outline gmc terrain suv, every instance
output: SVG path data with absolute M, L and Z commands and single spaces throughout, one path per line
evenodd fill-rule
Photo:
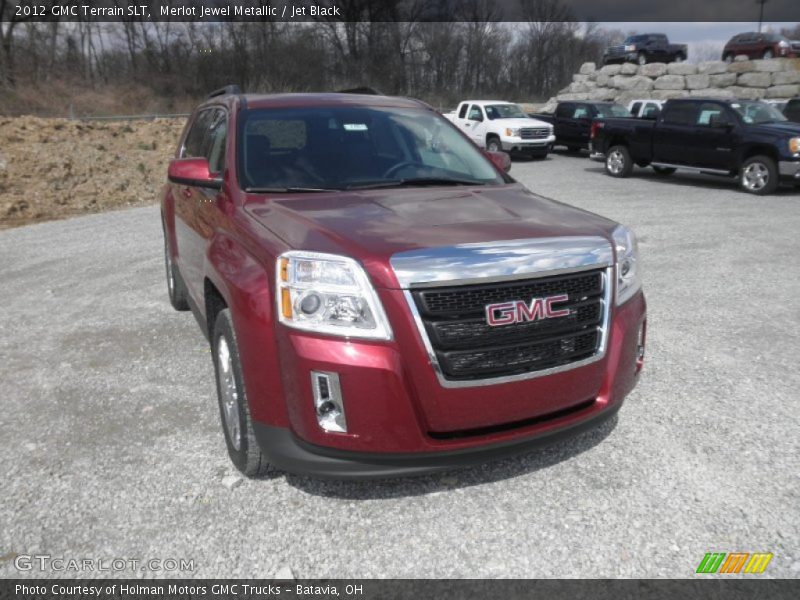
M 408 99 L 339 93 L 253 96 L 228 88 L 212 95 L 194 111 L 181 138 L 161 199 L 169 298 L 176 310 L 192 309 L 210 341 L 223 431 L 232 462 L 249 477 L 263 473 L 269 466 L 320 477 L 359 478 L 416 474 L 457 467 L 514 453 L 592 427 L 612 416 L 636 383 L 643 363 L 646 321 L 636 241 L 630 230 L 602 217 L 538 196 L 507 175 L 508 155 L 481 151 L 460 131 L 426 104 Z
M 795 57 L 800 55 L 800 42 L 792 41 L 781 35 L 773 33 L 746 32 L 736 35 L 727 42 L 723 49 L 722 59 L 727 62 L 732 62 L 737 55 L 745 55 L 752 59 L 767 59 L 777 57 Z

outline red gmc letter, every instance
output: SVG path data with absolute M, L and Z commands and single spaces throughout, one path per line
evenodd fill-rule
M 505 303 L 491 304 L 486 306 L 486 313 L 487 323 L 491 326 L 505 325 L 515 322 L 514 313 L 513 314 L 514 303 L 510 302 Z
M 546 318 L 564 317 L 570 315 L 570 309 L 565 309 L 555 310 L 551 307 L 553 303 L 564 302 L 568 300 L 568 295 L 563 294 L 549 297 L 545 300 L 545 308 L 544 310 Z

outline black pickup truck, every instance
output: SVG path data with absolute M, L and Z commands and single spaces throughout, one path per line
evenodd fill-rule
M 592 151 L 604 155 L 606 172 L 613 177 L 628 177 L 636 164 L 641 167 L 652 166 L 657 174 L 668 175 L 679 169 L 736 177 L 745 191 L 756 194 L 768 194 L 774 192 L 782 180 L 800 184 L 800 124 L 790 122 L 775 107 L 759 101 L 693 98 L 668 100 L 656 121 L 611 118 L 596 121 L 592 127 Z
M 652 62 L 660 62 L 665 63 L 685 61 L 688 55 L 688 48 L 686 44 L 671 44 L 666 35 L 657 33 L 631 35 L 624 40 L 623 44 L 609 47 L 604 50 L 603 59 L 603 64 L 609 64 L 627 62 L 633 62 L 642 65 Z
M 611 102 L 593 101 L 564 101 L 558 103 L 554 114 L 534 113 L 529 114 L 530 117 L 553 124 L 556 145 L 565 146 L 569 152 L 577 152 L 581 149 L 589 147 L 591 125 L 594 120 L 612 117 L 632 117 L 631 113 L 623 106 Z

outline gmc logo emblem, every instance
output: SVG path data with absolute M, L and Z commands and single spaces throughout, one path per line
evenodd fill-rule
M 544 298 L 534 298 L 529 304 L 520 300 L 490 304 L 485 307 L 487 324 L 491 326 L 498 326 L 554 318 L 565 317 L 570 314 L 570 309 L 554 309 L 553 304 L 564 302 L 568 300 L 568 294 L 562 294 Z

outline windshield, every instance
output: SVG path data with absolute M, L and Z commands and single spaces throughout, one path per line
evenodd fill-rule
M 616 104 L 596 104 L 597 117 L 605 118 L 610 117 L 631 117 L 631 113 L 623 106 Z
M 627 45 L 634 44 L 636 43 L 645 41 L 647 37 L 646 35 L 633 35 L 635 36 L 630 36 L 625 39 L 623 43 L 623 44 Z
M 787 121 L 787 118 L 775 107 L 767 103 L 756 101 L 739 101 L 731 104 L 731 107 L 741 116 L 743 121 L 748 124 L 762 124 L 766 123 Z
M 512 118 L 528 118 L 528 115 L 525 114 L 520 107 L 514 104 L 499 104 L 497 105 L 489 105 L 485 106 L 485 111 L 489 120 Z
M 238 157 L 239 175 L 243 189 L 271 191 L 322 190 L 377 187 L 407 184 L 465 185 L 502 184 L 504 180 L 476 146 L 466 139 L 446 120 L 427 110 L 372 107 L 303 107 L 280 109 L 257 109 L 246 112 L 240 122 Z

